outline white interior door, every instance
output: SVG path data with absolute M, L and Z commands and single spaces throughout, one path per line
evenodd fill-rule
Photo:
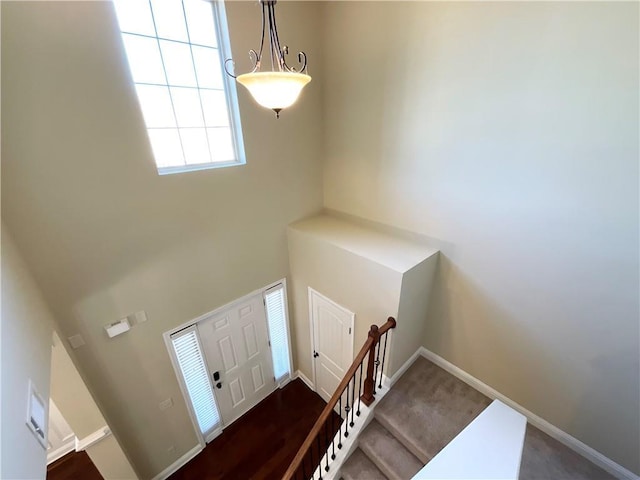
M 224 425 L 228 425 L 258 403 L 275 390 L 276 384 L 274 379 L 267 324 L 262 295 L 257 294 L 222 311 L 198 323 L 198 330 L 207 361 L 210 376 Z
M 328 402 L 351 364 L 353 357 L 353 336 L 354 314 L 313 290 L 309 288 L 310 315 L 313 335 L 313 358 L 316 392 Z

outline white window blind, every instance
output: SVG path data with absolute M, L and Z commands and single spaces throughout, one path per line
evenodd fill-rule
M 264 296 L 270 338 L 275 380 L 278 382 L 290 374 L 289 348 L 284 288 L 282 284 L 267 291 Z
M 244 157 L 235 85 L 224 72 L 223 63 L 228 53 L 223 5 L 202 0 L 116 0 L 114 2 L 131 73 L 159 174 L 173 173 L 214 167 L 244 164 Z
M 219 426 L 220 422 L 219 413 L 216 406 L 206 364 L 202 353 L 195 326 L 192 326 L 171 336 L 172 343 L 176 357 L 200 430 L 205 437 Z

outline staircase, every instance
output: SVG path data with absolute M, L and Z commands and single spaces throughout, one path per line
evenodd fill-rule
M 407 480 L 412 478 L 416 473 L 448 444 L 491 403 L 490 399 L 424 358 L 420 356 L 395 384 L 374 410 L 374 419 L 358 437 L 358 447 L 341 467 L 342 480 Z M 527 424 L 519 480 L 614 480 L 612 476 L 589 461 L 531 425 Z
M 360 435 L 358 448 L 343 465 L 341 472 L 343 480 L 371 480 L 375 479 L 406 480 L 412 477 L 490 404 L 490 399 L 422 357 L 418 358 L 398 381 L 375 409 L 374 419 Z

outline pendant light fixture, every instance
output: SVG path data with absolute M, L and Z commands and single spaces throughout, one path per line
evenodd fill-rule
M 254 65 L 251 72 L 236 76 L 227 69 L 229 62 L 233 63 L 232 59 L 227 59 L 225 63 L 226 72 L 247 88 L 253 97 L 260 105 L 273 110 L 278 118 L 281 110 L 290 106 L 296 101 L 304 86 L 311 81 L 311 77 L 307 74 L 307 61 L 305 52 L 298 52 L 299 70 L 288 66 L 284 57 L 289 53 L 287 45 L 281 47 L 276 26 L 275 11 L 276 0 L 259 0 L 262 7 L 262 34 L 259 52 L 250 49 L 249 55 Z M 270 71 L 261 71 L 267 23 L 268 21 L 268 30 L 271 67 Z

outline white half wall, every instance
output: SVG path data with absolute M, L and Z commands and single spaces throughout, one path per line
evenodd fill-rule
M 355 313 L 354 356 L 366 340 L 371 324 L 382 325 L 389 316 L 397 316 L 402 278 L 402 274 L 389 268 L 329 243 L 319 237 L 298 231 L 295 226 L 288 229 L 288 238 L 291 278 L 289 285 L 292 304 L 291 314 L 292 339 L 294 355 L 294 366 L 309 379 L 313 379 L 312 353 L 308 298 L 308 287 L 312 288 L 338 304 Z

